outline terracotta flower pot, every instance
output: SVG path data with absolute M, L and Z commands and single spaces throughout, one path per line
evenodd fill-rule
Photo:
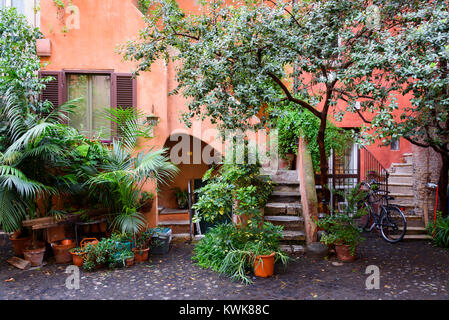
M 275 259 L 274 261 L 275 253 L 273 253 L 269 255 L 257 256 L 254 263 L 254 275 L 256 276 L 265 278 L 273 275 L 274 273 L 274 267 Z
M 28 247 L 27 246 L 24 250 L 24 254 L 25 260 L 27 260 L 31 262 L 31 266 L 39 266 L 42 264 L 44 255 L 46 250 L 45 246 L 44 246 L 36 248 Z
M 99 228 L 102 233 L 105 233 L 107 230 L 107 226 L 108 228 L 107 222 L 102 222 L 99 224 Z
M 291 170 L 293 166 L 293 162 L 295 157 L 295 154 L 285 154 L 285 159 L 281 157 L 279 160 L 279 164 L 278 168 L 281 170 Z
M 133 249 L 134 254 L 135 258 L 135 262 L 138 263 L 147 261 L 149 257 L 149 248 L 143 249 L 135 249 L 137 248 Z
M 53 252 L 55 257 L 56 263 L 61 264 L 67 264 L 71 262 L 73 260 L 69 250 L 75 247 L 76 245 L 74 241 L 69 239 L 67 239 L 60 242 L 55 242 L 51 244 L 52 246 Z M 63 243 L 65 242 L 66 244 Z
M 84 262 L 84 254 L 86 253 L 70 253 L 72 256 L 73 261 L 73 265 L 80 267 L 82 267 Z
M 24 252 L 24 248 L 28 246 L 29 245 L 31 241 L 31 237 L 29 236 L 21 238 L 20 239 L 18 234 L 14 234 L 9 237 L 9 238 L 11 241 L 15 255 L 18 256 L 22 256 Z
M 337 244 L 335 244 L 335 249 L 337 257 L 340 261 L 345 262 L 350 262 L 355 260 L 356 258 L 356 254 L 352 255 L 351 250 L 349 245 Z
M 61 241 L 61 244 L 64 245 L 69 245 L 75 242 L 71 239 L 65 239 Z
M 130 258 L 125 259 L 126 265 L 128 267 L 134 265 L 134 257 Z

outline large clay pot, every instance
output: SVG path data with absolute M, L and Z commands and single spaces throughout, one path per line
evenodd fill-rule
M 21 238 L 20 239 L 18 234 L 14 234 L 9 237 L 9 238 L 11 241 L 15 255 L 18 256 L 22 256 L 23 254 L 24 248 L 28 246 L 31 242 L 31 237 L 29 236 Z
M 295 154 L 285 154 L 285 159 L 281 157 L 279 160 L 279 169 L 282 170 L 291 170 L 293 166 L 293 162 L 295 157 Z
M 356 258 L 355 251 L 353 256 L 349 245 L 335 244 L 335 249 L 337 257 L 340 261 L 345 262 L 350 262 L 355 260 Z
M 254 263 L 254 275 L 256 276 L 265 278 L 273 275 L 274 273 L 275 253 L 273 253 L 269 255 L 257 256 Z
M 76 244 L 73 240 L 65 239 L 67 240 L 62 240 L 67 244 L 65 244 L 61 242 L 55 242 L 51 244 L 52 246 L 53 252 L 55 257 L 56 263 L 61 264 L 67 264 L 72 262 L 72 257 L 69 251 L 70 249 L 75 248 Z
M 70 253 L 72 256 L 73 261 L 73 265 L 80 267 L 82 267 L 84 263 L 84 254 L 86 253 Z
M 24 255 L 25 259 L 26 260 L 30 261 L 31 265 L 32 266 L 37 267 L 35 266 L 39 266 L 42 264 L 46 248 L 45 249 L 45 245 L 41 246 L 43 247 L 39 246 L 38 248 L 29 247 L 25 247 L 24 251 Z
M 138 263 L 147 261 L 149 257 L 149 248 L 143 249 L 135 249 L 137 248 L 133 249 L 134 254 L 135 258 L 135 262 Z

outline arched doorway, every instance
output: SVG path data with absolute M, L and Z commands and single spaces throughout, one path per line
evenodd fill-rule
M 202 178 L 206 172 L 212 166 L 221 163 L 221 154 L 210 145 L 199 139 L 190 135 L 183 133 L 173 134 L 165 141 L 164 147 L 167 148 L 170 161 L 177 165 L 180 170 L 178 174 L 169 185 L 158 185 L 158 225 L 162 227 L 171 227 L 174 238 L 189 239 L 201 228 L 199 225 L 193 225 L 191 221 L 191 216 L 193 213 L 189 210 L 189 206 L 185 207 L 181 206 L 177 199 L 177 195 L 187 195 L 191 199 L 190 204 L 194 203 L 194 191 L 203 186 Z

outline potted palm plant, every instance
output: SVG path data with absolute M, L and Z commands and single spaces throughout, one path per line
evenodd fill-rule
M 146 228 L 146 220 L 144 214 L 139 211 L 141 195 L 141 191 L 147 183 L 151 181 L 161 185 L 166 184 L 171 181 L 179 170 L 175 165 L 171 163 L 165 154 L 165 149 L 145 151 L 135 154 L 138 137 L 150 138 L 149 129 L 142 126 L 145 116 L 139 111 L 132 108 L 118 108 L 114 109 L 107 109 L 108 119 L 115 123 L 120 136 L 119 140 L 113 139 L 112 146 L 105 157 L 109 160 L 101 167 L 101 171 L 95 176 L 90 178 L 88 182 L 91 192 L 95 192 L 99 190 L 107 190 L 101 200 L 104 206 L 110 208 L 111 227 L 116 230 L 135 235 Z

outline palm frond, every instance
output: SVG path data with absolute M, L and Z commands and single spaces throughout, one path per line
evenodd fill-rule
M 59 123 L 68 122 L 69 120 L 69 116 L 75 112 L 74 110 L 78 107 L 76 103 L 83 101 L 83 98 L 78 98 L 71 100 L 59 106 L 53 106 L 53 108 L 50 113 L 42 119 L 46 122 L 55 124 Z
M 14 191 L 5 189 L 0 187 L 0 224 L 5 232 L 13 232 L 21 229 L 21 222 L 25 219 L 26 215 L 26 207 L 24 204 L 22 199 Z
M 13 167 L 5 165 L 0 165 L 0 190 L 8 190 L 12 191 L 16 190 L 21 196 L 26 197 L 35 197 L 38 193 L 43 192 L 51 192 L 52 190 L 44 185 L 36 181 L 29 180 L 21 171 Z

